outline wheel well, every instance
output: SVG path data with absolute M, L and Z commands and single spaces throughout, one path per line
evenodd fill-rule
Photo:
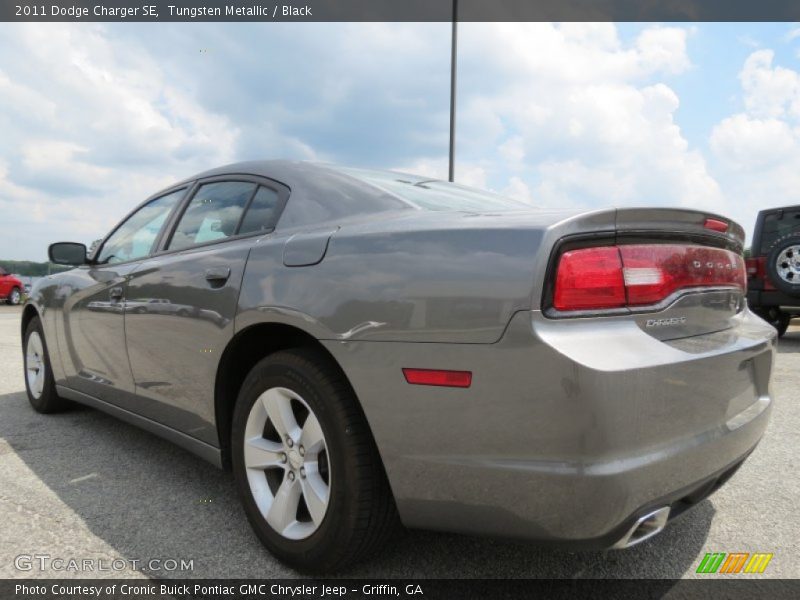
M 326 354 L 336 368 L 341 369 L 338 363 L 326 348 L 314 337 L 302 330 L 289 325 L 274 323 L 266 323 L 252 326 L 240 332 L 231 340 L 223 353 L 218 367 L 215 385 L 215 416 L 220 445 L 223 465 L 226 469 L 230 469 L 230 443 L 233 412 L 239 391 L 247 375 L 256 363 L 265 357 L 277 351 L 292 348 L 317 348 Z
M 21 321 L 21 332 L 23 337 L 30 321 L 35 317 L 38 316 L 38 313 L 34 306 L 30 304 L 26 304 L 23 310 Z

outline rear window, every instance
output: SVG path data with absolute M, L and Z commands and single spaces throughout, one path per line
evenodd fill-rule
M 342 168 L 342 171 L 365 182 L 378 187 L 402 199 L 420 209 L 435 211 L 467 211 L 471 212 L 528 210 L 535 207 L 533 205 L 489 192 L 452 183 L 436 180 L 419 180 L 413 176 L 406 177 L 398 173 Z
M 771 213 L 766 215 L 764 221 L 761 234 L 760 254 L 766 254 L 777 239 L 789 233 L 800 231 L 800 208 L 791 210 L 784 210 L 780 213 Z

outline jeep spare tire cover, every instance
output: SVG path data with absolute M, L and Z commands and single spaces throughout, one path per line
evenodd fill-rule
M 769 278 L 775 287 L 785 293 L 800 296 L 800 232 L 794 232 L 783 236 L 774 242 L 767 254 L 766 271 Z

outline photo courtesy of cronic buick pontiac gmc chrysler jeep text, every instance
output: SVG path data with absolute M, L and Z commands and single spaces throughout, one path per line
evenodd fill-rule
M 237 163 L 197 175 L 157 193 L 131 213 L 89 254 L 83 244 L 61 242 L 49 247 L 50 261 L 75 268 L 37 281 L 22 316 L 26 387 L 32 407 L 43 414 L 65 408 L 72 401 L 94 406 L 169 439 L 217 465 L 232 468 L 245 510 L 259 539 L 281 560 L 305 571 L 330 572 L 371 555 L 398 526 L 522 538 L 573 548 L 625 548 L 659 533 L 668 521 L 712 493 L 736 471 L 761 438 L 771 412 L 770 380 L 777 332 L 747 309 L 742 227 L 721 216 L 683 209 L 544 210 L 483 191 L 411 175 L 285 161 Z

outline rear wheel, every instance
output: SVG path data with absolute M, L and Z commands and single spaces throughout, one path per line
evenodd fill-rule
M 238 490 L 251 525 L 265 546 L 281 561 L 304 571 L 323 572 L 340 569 L 371 554 L 392 534 L 398 522 L 395 506 L 377 449 L 355 395 L 344 377 L 322 352 L 304 349 L 278 352 L 257 363 L 243 384 L 234 413 L 232 436 L 232 459 Z
M 35 316 L 29 323 L 26 329 L 23 342 L 26 391 L 30 404 L 39 413 L 52 413 L 67 409 L 70 403 L 57 395 L 54 380 L 40 319 Z
M 791 316 L 789 314 L 782 312 L 778 307 L 771 307 L 773 308 L 765 309 L 755 310 L 756 314 L 775 328 L 778 332 L 779 337 L 783 336 L 787 330 L 791 320 Z

